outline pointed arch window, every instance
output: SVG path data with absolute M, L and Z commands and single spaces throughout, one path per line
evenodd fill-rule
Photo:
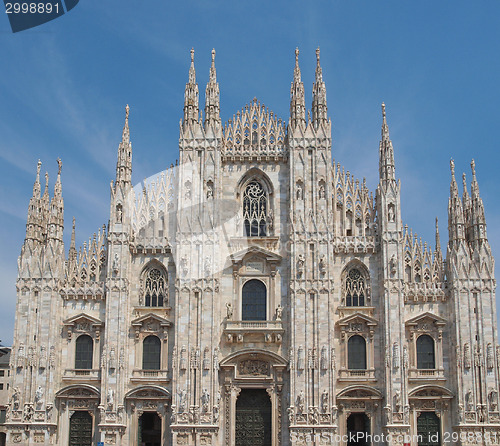
M 346 273 L 345 284 L 345 306 L 365 306 L 366 286 L 365 279 L 361 271 L 357 268 L 352 268 Z
M 77 338 L 75 348 L 75 369 L 80 370 L 88 370 L 92 369 L 93 357 L 93 341 L 91 337 L 87 335 L 82 335 Z
M 243 214 L 245 235 L 248 237 L 252 237 L 267 236 L 267 230 L 268 196 L 263 186 L 256 180 L 249 182 L 245 189 L 243 196 Z
M 161 341 L 157 336 L 151 335 L 144 339 L 143 344 L 143 370 L 160 370 L 161 350 Z
M 155 267 L 151 267 L 146 273 L 144 280 L 144 305 L 148 307 L 163 307 L 166 297 L 167 281 L 166 276 L 163 271 Z

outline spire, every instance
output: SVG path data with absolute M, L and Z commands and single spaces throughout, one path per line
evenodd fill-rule
M 470 206 L 470 235 L 469 240 L 471 243 L 473 248 L 480 246 L 483 242 L 487 242 L 486 225 L 483 201 L 482 200 L 479 193 L 479 187 L 476 176 L 475 163 L 472 159 L 471 164 L 472 176 Z
M 129 121 L 129 113 L 130 109 L 127 103 L 125 110 L 126 112 L 124 127 L 122 134 L 122 139 L 120 143 L 118 148 L 118 152 L 116 174 L 116 183 L 131 183 L 132 165 L 132 146 L 130 140 Z
M 205 98 L 205 129 L 207 130 L 211 124 L 215 129 L 220 128 L 220 104 L 219 85 L 217 81 L 215 63 L 215 49 L 212 49 L 211 58 L 211 66 L 210 70 L 209 81 L 207 84 Z
M 57 177 L 54 189 L 54 195 L 50 204 L 50 215 L 48 220 L 49 228 L 48 230 L 49 238 L 57 240 L 61 242 L 63 241 L 64 213 L 64 204 L 62 194 L 61 174 L 62 168 L 62 162 L 60 158 L 57 159 L 58 169 Z
M 319 46 L 316 50 L 317 65 L 316 66 L 315 81 L 313 84 L 313 100 L 312 104 L 313 120 L 314 127 L 318 128 L 320 124 L 327 121 L 327 111 L 326 88 L 325 84 L 322 77 L 322 69 L 320 65 L 320 51 Z
M 451 179 L 450 188 L 450 194 L 448 212 L 449 245 L 452 248 L 457 247 L 461 240 L 465 240 L 465 221 L 462 202 L 458 194 L 458 188 L 455 176 L 455 165 L 452 158 L 450 162 Z
M 75 217 L 73 217 L 72 229 L 70 246 L 69 251 L 69 261 L 74 263 L 76 262 L 77 254 L 76 246 L 75 241 Z
M 29 203 L 27 220 L 26 229 L 26 240 L 36 240 L 40 241 L 40 196 L 41 192 L 40 177 L 40 172 L 42 163 L 38 159 L 36 175 L 35 181 L 33 187 L 33 193 Z
M 442 255 L 440 238 L 438 222 L 438 218 L 436 216 L 435 223 L 435 257 L 440 259 L 438 260 L 442 260 Z
M 382 114 L 383 120 L 381 132 L 381 140 L 379 146 L 379 169 L 380 181 L 385 184 L 390 181 L 395 181 L 395 172 L 394 151 L 392 143 L 389 137 L 389 129 L 387 124 L 385 104 L 382 102 Z
M 193 124 L 194 122 L 198 122 L 199 110 L 199 94 L 198 85 L 196 82 L 196 78 L 194 62 L 194 49 L 191 49 L 191 63 L 189 71 L 189 79 L 186 85 L 185 89 L 184 106 L 184 110 L 183 127 L 186 128 L 189 124 Z
M 305 125 L 305 101 L 304 88 L 303 84 L 301 80 L 301 74 L 298 59 L 300 49 L 296 48 L 295 53 L 295 61 L 294 76 L 293 81 L 291 85 L 291 93 L 290 116 L 290 123 L 293 129 L 299 125 Z

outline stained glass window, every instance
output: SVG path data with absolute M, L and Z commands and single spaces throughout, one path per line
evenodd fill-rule
M 163 273 L 157 268 L 152 268 L 147 272 L 145 280 L 145 285 L 144 296 L 145 306 L 152 307 L 162 307 L 164 304 L 164 299 L 166 295 L 166 280 Z
M 249 237 L 263 236 L 267 236 L 266 218 L 267 220 L 267 195 L 264 189 L 260 183 L 256 181 L 252 181 L 246 186 L 243 197 L 243 212 L 245 235 Z
M 365 280 L 359 269 L 353 268 L 348 271 L 345 281 L 345 306 L 365 306 Z

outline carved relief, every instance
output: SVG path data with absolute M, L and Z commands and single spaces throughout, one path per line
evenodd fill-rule
M 265 361 L 249 359 L 239 362 L 238 367 L 238 371 L 240 375 L 251 375 L 256 376 L 260 375 L 267 376 L 270 374 L 270 367 L 269 363 Z

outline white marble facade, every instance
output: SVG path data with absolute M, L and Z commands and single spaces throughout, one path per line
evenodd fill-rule
M 486 234 L 483 204 L 472 162 L 472 183 L 459 194 L 452 164 L 446 259 L 442 255 L 437 224 L 435 247 L 422 243 L 401 220 L 400 188 L 384 105 L 380 146 L 379 185 L 374 193 L 332 159 L 331 127 L 318 51 L 311 113 L 306 110 L 297 49 L 288 122 L 282 121 L 255 99 L 225 124 L 221 124 L 214 52 L 205 97 L 205 111 L 201 113 L 192 51 L 179 144 L 179 162 L 133 189 L 128 105 L 111 194 L 109 223 L 77 251 L 74 234 L 68 254 L 63 245 L 64 210 L 61 181 L 61 162 L 53 196 L 41 191 L 39 163 L 28 215 L 26 236 L 19 259 L 18 293 L 7 426 L 7 444 L 93 445 L 100 441 L 107 445 L 228 445 L 240 444 L 237 402 L 258 395 L 270 408 L 266 438 L 259 443 L 269 445 L 330 444 L 352 431 L 368 431 L 385 444 L 419 444 L 416 434 L 427 423 L 438 427 L 438 443 L 474 444 L 473 435 L 479 435 L 480 443 L 500 444 L 500 417 L 498 399 L 500 359 L 496 324 L 494 262 Z

